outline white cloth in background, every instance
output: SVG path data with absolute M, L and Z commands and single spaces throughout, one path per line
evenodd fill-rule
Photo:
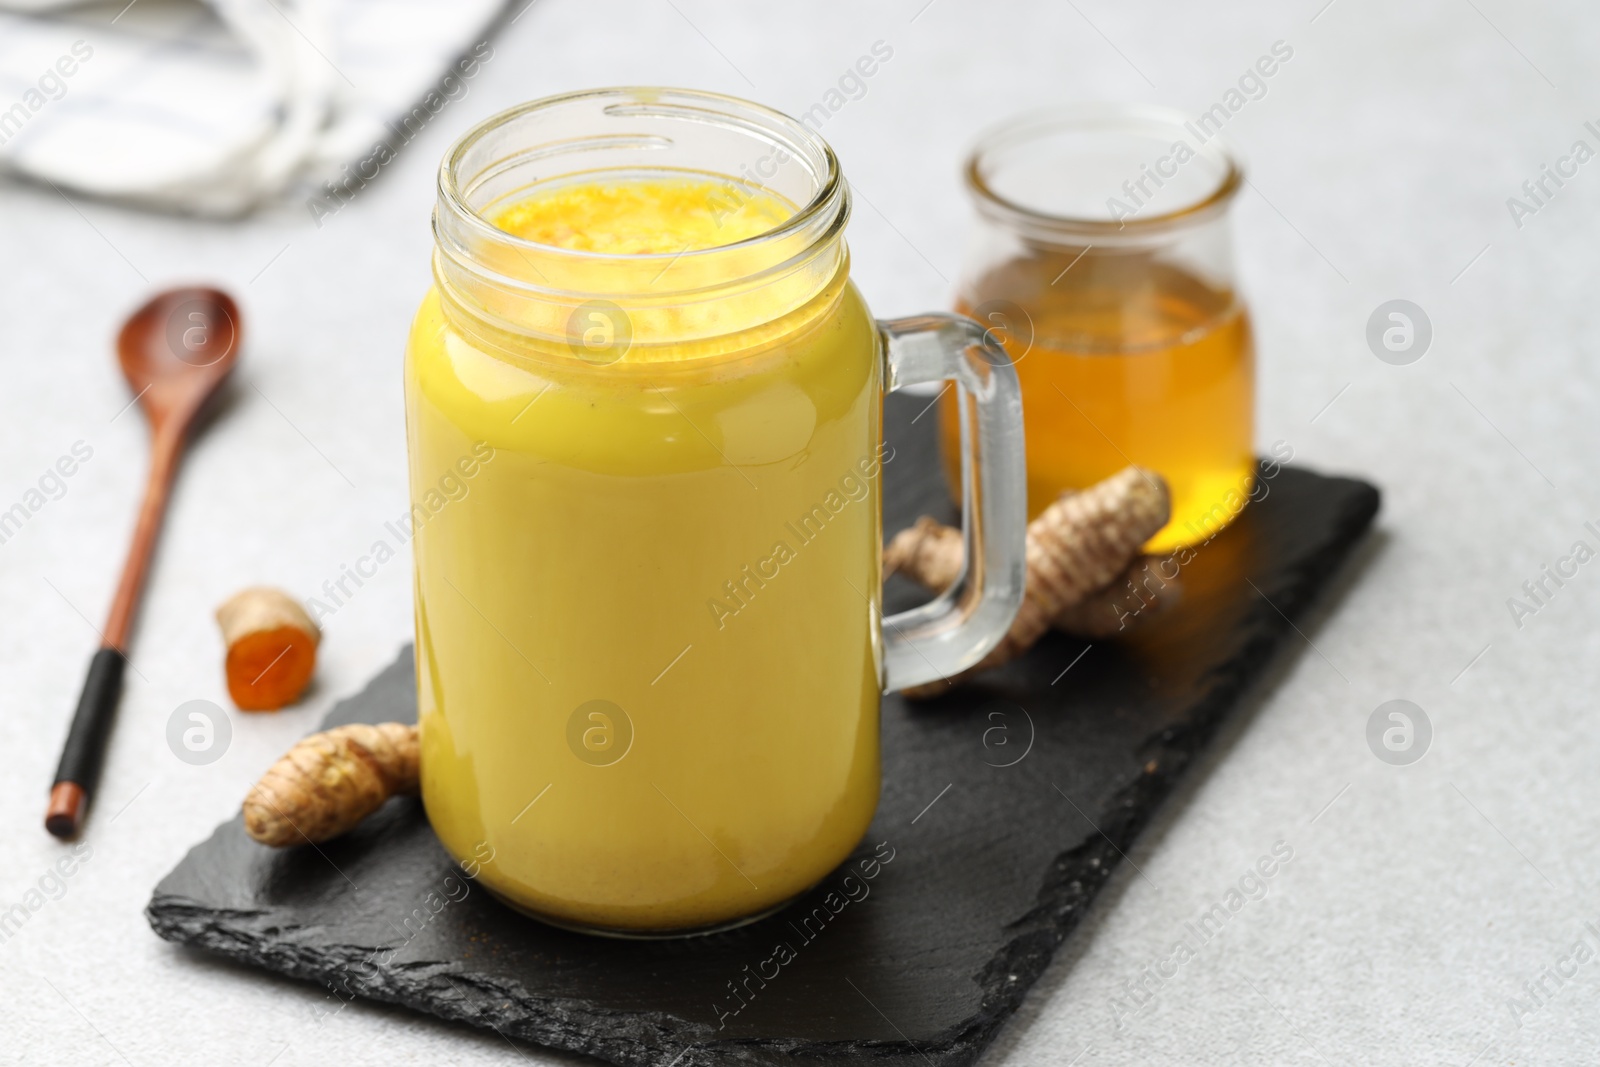
M 486 37 L 507 0 L 134 0 L 82 5 L 69 0 L 0 0 L 0 168 L 84 193 L 185 213 L 229 216 L 249 211 L 300 182 L 339 181 L 343 165 L 372 159 L 375 145 L 410 140 L 400 120 L 411 116 L 412 135 L 432 112 L 414 108 L 458 96 L 494 52 Z

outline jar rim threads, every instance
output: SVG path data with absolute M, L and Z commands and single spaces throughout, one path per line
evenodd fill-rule
M 1208 133 L 1175 109 L 1147 104 L 1092 102 L 1031 112 L 991 128 L 981 135 L 965 163 L 964 178 L 980 213 L 1033 239 L 1054 244 L 1133 245 L 1208 220 L 1223 212 L 1245 180 L 1236 152 L 1215 132 Z

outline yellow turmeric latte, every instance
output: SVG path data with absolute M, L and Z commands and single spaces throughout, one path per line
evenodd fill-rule
M 591 256 L 530 255 L 529 276 L 551 292 L 580 292 L 610 271 L 634 271 L 641 280 L 623 311 L 589 311 L 496 292 L 491 316 L 437 287 L 426 297 L 412 327 L 405 372 L 413 506 L 423 802 L 441 842 L 498 896 L 541 918 L 578 927 L 644 933 L 714 926 L 771 909 L 813 884 L 845 858 L 867 828 L 878 798 L 880 358 L 876 331 L 848 277 L 842 248 L 835 269 L 739 288 L 723 253 L 713 268 L 691 253 L 757 238 L 796 210 L 772 194 L 737 195 L 688 172 L 681 176 L 562 184 L 485 212 L 497 227 L 535 243 Z M 652 275 L 663 292 L 700 296 L 653 300 Z

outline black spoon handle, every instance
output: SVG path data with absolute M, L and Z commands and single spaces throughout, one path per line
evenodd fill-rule
M 80 828 L 91 796 L 97 784 L 121 692 L 126 659 L 117 648 L 103 647 L 92 658 L 52 787 L 45 822 L 46 829 L 58 838 L 74 837 Z

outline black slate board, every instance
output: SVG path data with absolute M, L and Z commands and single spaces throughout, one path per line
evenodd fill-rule
M 1022 660 L 933 702 L 911 705 L 894 696 L 883 703 L 884 784 L 880 809 L 856 860 L 893 849 L 893 858 L 835 914 L 823 902 L 843 900 L 844 867 L 786 911 L 738 931 L 681 941 L 639 942 L 584 937 L 519 917 L 463 878 L 437 843 L 415 799 L 394 800 L 357 831 L 327 845 L 274 853 L 247 840 L 238 817 L 223 824 L 157 886 L 146 914 L 160 936 L 320 984 L 334 995 L 390 1001 L 525 1040 L 632 1065 L 862 1061 L 931 1065 L 972 1064 L 1042 971 L 1155 808 L 1285 640 L 1301 642 L 1290 626 L 1368 528 L 1378 508 L 1378 491 L 1367 483 L 1266 467 L 1269 492 L 1182 568 L 1183 604 L 1126 639 L 1090 646 L 1052 633 Z M 885 530 L 894 531 L 924 513 L 951 517 L 934 459 L 933 418 L 915 418 L 926 400 L 891 396 L 885 418 L 896 456 L 885 467 Z M 326 722 L 412 720 L 416 710 L 410 649 L 364 690 L 333 708 Z M 887 592 L 891 611 L 926 596 L 894 581 Z

